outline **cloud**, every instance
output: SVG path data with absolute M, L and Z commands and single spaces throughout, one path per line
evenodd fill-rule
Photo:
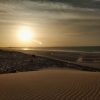
M 27 24 L 27 23 L 32 25 L 33 24 L 39 24 L 40 26 L 40 27 L 52 25 L 55 26 L 53 25 L 61 26 L 61 29 L 64 29 L 64 33 L 65 31 L 67 34 L 67 29 L 69 33 L 73 32 L 77 34 L 77 33 L 84 34 L 90 33 L 93 34 L 99 34 L 100 32 L 100 28 L 99 30 L 100 24 L 100 4 L 99 6 L 100 1 L 98 0 L 0 0 L 0 25 L 6 25 L 23 24 Z M 63 30 L 61 31 L 63 32 Z M 73 30 L 75 31 L 72 31 Z
M 76 7 L 72 5 L 75 3 L 74 0 L 69 1 L 71 0 L 64 1 L 66 0 L 62 0 L 62 3 L 61 0 L 41 0 L 42 1 L 46 1 L 44 2 L 39 2 L 40 0 L 4 0 L 7 2 L 5 2 L 2 0 L 2 2 L 0 4 L 0 10 L 3 12 L 0 12 L 0 13 L 2 16 L 4 12 L 9 18 L 9 16 L 11 17 L 15 17 L 15 16 L 23 18 L 23 17 L 26 18 L 24 17 L 29 18 L 34 18 L 32 17 L 37 18 L 44 17 L 48 18 L 61 19 L 79 18 L 80 16 L 83 17 L 80 14 L 85 12 L 86 14 L 92 11 L 93 13 L 94 11 L 95 10 L 88 8 L 81 8 L 78 6 Z M 66 2 L 65 4 L 63 3 Z M 60 13 L 60 17 L 59 15 Z
M 35 1 L 48 2 L 52 2 L 57 3 L 55 2 L 59 3 L 62 3 L 71 5 L 75 7 L 86 8 L 95 8 L 100 9 L 100 1 L 99 3 L 100 0 L 29 0 L 34 2 Z

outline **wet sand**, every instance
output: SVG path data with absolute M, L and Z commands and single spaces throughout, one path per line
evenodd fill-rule
M 0 100 L 99 100 L 100 98 L 100 73 L 98 72 L 88 72 L 76 70 L 62 69 L 45 69 L 47 70 L 42 70 L 38 71 L 18 73 L 6 74 L 1 74 L 0 77 Z

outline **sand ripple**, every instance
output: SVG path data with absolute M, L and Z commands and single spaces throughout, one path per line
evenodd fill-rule
M 99 100 L 100 98 L 100 73 L 94 72 L 85 72 L 73 70 L 43 70 L 41 71 L 27 72 L 11 74 L 0 75 L 0 100 Z

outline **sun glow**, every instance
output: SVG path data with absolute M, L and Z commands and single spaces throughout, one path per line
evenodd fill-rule
M 31 46 L 36 45 L 40 45 L 44 44 L 40 41 L 36 40 L 36 36 L 35 32 L 33 32 L 32 28 L 28 26 L 23 26 L 19 28 L 18 31 L 18 35 L 17 33 L 18 37 L 18 38 L 20 45 L 25 46 L 30 46 L 33 45 Z
M 24 42 L 31 42 L 34 34 L 32 31 L 33 30 L 29 27 L 26 26 L 22 27 L 21 27 L 19 31 L 19 39 Z

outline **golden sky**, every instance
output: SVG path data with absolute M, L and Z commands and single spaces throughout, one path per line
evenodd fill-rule
M 96 45 L 100 46 L 100 0 L 0 0 L 0 46 L 14 47 L 19 46 L 17 47 L 26 46 L 74 46 L 86 46 L 91 45 L 96 46 Z M 21 35 L 24 33 L 26 34 L 26 37 Z

